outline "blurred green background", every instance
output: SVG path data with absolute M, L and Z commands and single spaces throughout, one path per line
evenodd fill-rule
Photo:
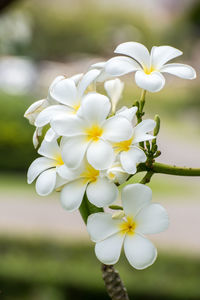
M 78 213 L 70 214 L 61 209 L 57 194 L 45 198 L 37 197 L 33 187 L 26 184 L 26 170 L 37 154 L 32 144 L 32 136 L 34 129 L 22 115 L 32 102 L 46 97 L 48 88 L 54 77 L 61 74 L 72 75 L 79 72 L 85 72 L 90 64 L 113 57 L 113 50 L 119 43 L 127 41 L 137 41 L 145 44 L 149 49 L 154 45 L 168 44 L 183 50 L 184 55 L 176 61 L 191 64 L 197 71 L 198 77 L 200 62 L 200 2 L 189 0 L 157 0 L 153 1 L 143 0 L 56 0 L 28 0 L 24 1 L 16 0 L 6 7 L 0 4 L 0 195 L 0 300 L 31 300 L 108 299 L 101 279 L 100 264 L 94 256 L 93 246 L 89 240 L 83 223 Z M 168 210 L 171 221 L 170 230 L 152 239 L 160 250 L 158 260 L 152 267 L 144 271 L 133 270 L 123 257 L 117 266 L 129 290 L 131 299 L 200 299 L 199 279 L 200 275 L 200 226 L 199 179 L 154 175 L 151 185 L 155 201 L 160 201 Z M 162 154 L 159 160 L 167 163 L 197 167 L 200 163 L 199 151 L 200 147 L 200 83 L 198 78 L 192 82 L 168 76 L 166 86 L 160 93 L 147 95 L 146 116 L 152 118 L 158 113 L 161 118 L 161 129 L 159 139 L 159 146 Z M 131 75 L 125 77 L 126 85 L 122 104 L 131 105 L 140 95 L 140 91 L 136 86 Z

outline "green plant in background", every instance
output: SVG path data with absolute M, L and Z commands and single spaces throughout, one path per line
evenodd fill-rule
M 129 300 L 128 293 L 113 265 L 118 262 L 123 245 L 126 258 L 132 267 L 139 270 L 145 269 L 153 264 L 157 256 L 157 251 L 155 247 L 144 235 L 162 232 L 168 227 L 168 214 L 160 204 L 151 203 L 152 191 L 146 184 L 150 182 L 154 173 L 159 173 L 184 176 L 200 176 L 200 168 L 196 169 L 172 166 L 156 162 L 156 158 L 161 154 L 157 145 L 157 138 L 160 128 L 160 119 L 157 114 L 154 120 L 149 119 L 143 120 L 147 92 L 158 92 L 165 86 L 165 79 L 162 73 L 168 73 L 186 79 L 196 79 L 196 72 L 191 66 L 178 63 L 167 63 L 172 59 L 181 55 L 181 51 L 169 46 L 152 47 L 151 54 L 144 45 L 134 42 L 128 42 L 119 45 L 114 52 L 121 55 L 91 66 L 88 72 L 68 78 L 61 76 L 57 77 L 50 86 L 47 98 L 33 103 L 26 112 L 25 117 L 37 127 L 33 138 L 34 146 L 38 145 L 37 137 L 41 134 L 46 125 L 50 125 L 38 150 L 40 157 L 33 161 L 28 171 L 28 183 L 32 183 L 36 178 L 36 192 L 42 196 L 47 196 L 54 190 L 60 192 L 60 198 L 63 208 L 71 212 L 79 209 L 90 236 L 95 245 L 95 254 L 102 263 L 103 278 L 109 295 L 113 300 Z M 120 80 L 115 78 L 135 71 L 135 82 L 142 90 L 141 99 L 135 102 L 131 108 L 123 107 L 116 112 L 116 105 L 120 98 L 124 87 Z M 104 86 L 107 96 L 96 93 L 96 82 L 105 82 Z M 131 184 L 132 178 L 141 171 L 147 172 L 139 183 Z M 121 200 L 120 206 L 116 202 L 119 196 Z

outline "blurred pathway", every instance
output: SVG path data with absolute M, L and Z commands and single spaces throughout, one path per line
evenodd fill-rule
M 0 201 L 0 234 L 4 233 L 12 235 L 20 234 L 19 235 L 31 236 L 38 235 L 42 237 L 53 238 L 63 238 L 67 240 L 89 239 L 83 222 L 78 212 L 74 213 L 69 213 L 63 210 L 58 200 L 39 199 L 27 199 L 24 197 L 15 196 L 15 200 L 10 197 L 4 197 L 4 201 Z M 170 218 L 170 228 L 165 232 L 151 237 L 158 247 L 170 250 L 174 249 L 185 252 L 189 251 L 197 254 L 200 253 L 200 236 L 199 232 L 200 224 L 200 202 L 196 201 L 189 202 L 182 202 L 178 203 L 178 200 L 169 202 L 162 199 L 162 203 L 168 211 Z

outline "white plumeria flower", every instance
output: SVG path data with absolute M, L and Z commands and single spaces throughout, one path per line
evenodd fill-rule
M 110 74 L 114 76 L 119 76 L 124 75 L 128 73 L 136 71 L 135 76 L 135 80 L 137 85 L 141 88 L 148 91 L 153 92 L 158 92 L 164 87 L 165 83 L 165 77 L 160 73 L 167 73 L 186 79 L 192 79 L 196 78 L 196 72 L 191 66 L 183 64 L 177 63 L 165 64 L 170 60 L 181 55 L 182 55 L 182 51 L 179 50 L 170 46 L 160 46 L 158 47 L 154 46 L 151 50 L 150 54 L 148 50 L 144 45 L 136 42 L 127 42 L 121 44 L 116 48 L 114 52 L 119 54 L 128 55 L 126 56 L 120 56 L 112 58 L 106 63 L 105 67 L 105 71 Z
M 69 78 L 62 78 L 62 80 L 57 81 L 51 89 L 50 94 L 51 98 L 54 99 L 54 104 L 44 110 L 40 113 L 35 121 L 35 126 L 40 127 L 44 126 L 49 123 L 55 116 L 58 117 L 62 115 L 68 115 L 75 114 L 79 111 L 81 104 L 82 98 L 85 92 L 88 87 L 95 79 L 99 75 L 99 71 L 94 69 L 94 70 L 89 71 L 85 74 L 77 79 L 77 75 L 73 77 Z
M 124 84 L 121 80 L 117 78 L 117 79 L 110 80 L 105 82 L 104 85 L 105 91 L 106 89 L 107 94 L 111 101 L 112 105 L 112 109 L 111 113 L 114 114 L 116 110 L 117 103 L 118 103 L 120 99 L 124 88 Z
M 120 216 L 117 217 L 108 213 L 96 213 L 89 216 L 87 223 L 87 229 L 92 240 L 96 243 L 95 248 L 95 252 L 98 259 L 103 263 L 109 265 L 115 264 L 119 259 L 123 243 L 124 245 L 124 251 L 127 259 L 132 266 L 137 269 L 143 269 L 153 264 L 157 256 L 157 251 L 155 246 L 143 235 L 159 233 L 167 229 L 169 222 L 166 210 L 160 205 L 155 203 L 151 203 L 152 196 L 152 192 L 150 188 L 141 184 L 133 184 L 125 187 L 122 191 L 122 201 L 124 212 L 124 217 L 120 219 Z
M 129 176 L 125 170 L 122 167 L 121 163 L 119 161 L 115 161 L 106 171 L 106 174 L 108 178 L 116 183 L 121 184 L 123 184 Z
M 139 142 L 147 141 L 152 139 L 155 138 L 155 137 L 148 133 L 152 131 L 155 127 L 157 123 L 153 120 L 149 119 L 145 120 L 144 120 L 133 128 L 133 133 L 130 139 L 121 142 L 115 143 L 113 143 L 113 147 L 115 151 L 115 153 L 119 155 L 119 158 L 122 166 L 125 171 L 126 172 L 130 174 L 135 174 L 137 170 L 136 166 L 137 166 L 138 163 L 145 162 L 146 160 L 146 156 L 143 150 L 138 147 L 137 146 Z M 126 117 L 129 121 L 133 122 L 133 120 L 137 111 L 137 107 L 133 107 L 129 109 L 124 107 L 116 113 L 119 115 Z
M 64 163 L 61 156 L 61 150 L 56 141 L 49 143 L 44 140 L 39 148 L 38 153 L 42 156 L 33 161 L 28 170 L 27 178 L 28 180 L 28 184 L 31 184 L 37 177 L 36 184 L 36 190 L 39 195 L 44 196 L 48 195 L 58 186 L 66 183 L 66 180 L 62 181 L 58 176 L 59 169 L 62 169 Z
M 118 189 L 116 185 L 112 181 L 108 179 L 105 173 L 95 169 L 85 160 L 84 160 L 80 167 L 75 170 L 70 169 L 65 166 L 58 171 L 61 177 L 67 181 L 67 182 L 61 191 L 60 197 L 62 205 L 66 210 L 71 211 L 77 210 L 80 206 L 85 193 L 86 192 L 89 201 L 93 204 L 98 207 L 102 207 L 107 206 L 114 202 L 117 198 L 118 194 Z
M 53 130 L 59 135 L 68 137 L 62 148 L 62 156 L 65 163 L 69 168 L 77 168 L 81 163 L 84 157 L 85 153 L 88 161 L 94 168 L 100 170 L 107 169 L 114 161 L 115 157 L 111 142 L 120 142 L 129 139 L 132 135 L 132 131 L 133 131 L 131 123 L 124 117 L 119 115 L 106 119 L 110 112 L 111 106 L 110 101 L 106 96 L 96 93 L 90 93 L 85 96 L 82 102 L 81 111 L 81 116 L 71 116 L 64 115 L 54 118 L 51 123 Z
M 89 70 L 93 70 L 94 69 L 99 71 L 99 73 L 95 80 L 95 84 L 97 82 L 103 82 L 107 80 L 111 79 L 116 76 L 114 76 L 108 73 L 107 74 L 105 70 L 106 62 L 100 62 L 96 63 L 90 66 Z

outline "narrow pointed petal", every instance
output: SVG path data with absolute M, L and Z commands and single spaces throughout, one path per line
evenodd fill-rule
M 122 56 L 117 56 L 119 57 L 114 57 L 107 61 L 105 67 L 105 72 L 113 76 L 122 76 L 129 73 L 142 69 L 140 65 L 135 61 L 131 58 Z
M 154 46 L 151 51 L 151 63 L 152 67 L 158 70 L 167 62 L 172 59 L 177 57 L 183 54 L 183 52 L 173 47 L 169 46 L 160 46 L 158 47 Z
M 57 158 L 60 154 L 60 149 L 58 145 L 57 141 L 48 142 L 45 140 L 44 139 L 38 151 L 39 154 L 43 156 L 47 157 L 51 159 L 57 159 Z
M 114 202 L 117 198 L 118 194 L 118 189 L 116 185 L 108 180 L 107 178 L 98 178 L 95 182 L 91 182 L 88 186 L 86 191 L 88 199 L 91 203 L 98 207 L 102 207 L 107 206 Z
M 45 135 L 44 140 L 45 138 L 46 142 L 50 142 L 49 143 L 54 141 L 58 139 L 59 136 L 58 136 L 52 128 L 49 128 Z
M 111 108 L 111 104 L 109 98 L 103 95 L 96 93 L 89 93 L 89 94 L 85 96 L 82 103 L 81 112 L 84 118 L 85 119 L 92 124 L 100 124 L 105 120 L 109 113 Z
M 45 157 L 40 157 L 33 161 L 28 170 L 27 177 L 28 184 L 31 184 L 39 174 L 46 170 L 55 166 L 55 160 L 50 159 Z
M 96 142 L 92 142 L 89 146 L 87 152 L 87 159 L 90 164 L 96 169 L 98 170 L 102 170 L 106 169 L 113 163 L 114 159 L 114 153 L 113 149 L 111 145 L 105 141 L 101 140 L 100 140 Z
M 52 118 L 61 114 L 68 114 L 72 113 L 72 109 L 69 108 L 69 107 L 62 105 L 53 105 L 46 108 L 38 114 L 38 115 L 35 121 L 35 126 L 40 127 L 44 126 L 49 123 L 52 119 Z
M 149 204 L 152 198 L 152 192 L 150 188 L 149 187 L 142 184 L 137 183 L 135 184 L 126 185 L 122 191 L 122 202 L 124 210 L 126 215 L 130 215 L 134 218 L 139 212 L 143 207 Z
M 107 81 L 104 83 L 104 87 L 111 101 L 112 105 L 112 112 L 114 113 L 116 109 L 117 103 L 118 103 L 120 99 L 124 88 L 124 84 L 121 80 L 117 78 L 117 79 Z
M 41 175 L 37 178 L 36 185 L 36 192 L 41 196 L 46 196 L 48 195 L 54 190 L 56 182 L 56 169 L 54 168 L 47 170 L 40 174 Z
M 115 116 L 110 118 L 106 120 L 103 126 L 103 133 L 102 137 L 112 142 L 119 142 L 130 139 L 132 135 L 133 131 L 132 125 L 131 124 L 127 119 L 127 118 L 117 115 Z
M 81 203 L 86 189 L 87 183 L 85 183 L 83 179 L 79 179 L 77 180 L 76 180 L 66 184 L 62 190 L 60 194 L 60 198 L 63 208 L 71 212 L 77 210 L 80 206 Z
M 62 157 L 65 164 L 70 168 L 76 168 L 80 166 L 81 162 L 82 162 L 86 151 L 88 147 L 89 143 L 84 136 L 76 136 L 74 137 L 69 137 L 66 142 L 62 145 Z
M 123 54 L 131 57 L 139 63 L 143 68 L 149 68 L 150 64 L 150 55 L 148 49 L 143 45 L 139 43 L 135 42 L 126 42 L 121 44 L 115 49 L 114 53 Z
M 111 214 L 109 213 L 105 213 L 101 212 L 103 213 L 98 213 L 92 214 L 88 217 L 87 224 L 87 230 L 93 242 L 97 242 L 103 240 L 116 233 L 119 232 L 119 228 L 121 223 L 121 220 L 113 219 Z
M 118 233 L 109 237 L 104 240 L 97 243 L 96 242 L 95 249 L 95 253 L 98 259 L 103 263 L 109 265 L 115 264 L 119 259 L 123 243 L 124 237 L 124 236 Z
M 137 71 L 135 75 L 135 80 L 137 85 L 141 88 L 148 91 L 153 92 L 157 92 L 161 90 L 164 87 L 165 83 L 165 78 L 158 72 L 153 72 L 149 74 L 147 74 L 143 71 Z
M 152 234 L 159 233 L 167 229 L 169 225 L 169 220 L 168 215 L 164 207 L 156 203 L 154 203 L 144 207 L 136 216 L 135 219 L 136 224 L 137 222 L 137 232 L 144 234 Z
M 96 79 L 100 73 L 100 70 L 96 69 L 91 69 L 93 70 L 90 70 L 85 74 L 84 75 L 80 81 L 77 88 L 78 92 L 78 96 L 81 98 L 83 95 L 85 91 L 91 83 L 93 83 Z
M 39 137 L 43 135 L 42 134 L 43 127 L 37 127 L 34 132 L 32 140 L 33 142 L 34 148 L 37 148 L 39 144 Z
M 153 120 L 149 119 L 146 120 L 144 120 L 140 123 L 134 128 L 134 134 L 133 143 L 136 144 L 139 142 L 144 141 L 150 140 L 154 138 L 156 138 L 152 135 L 147 133 L 150 132 L 155 128 L 156 124 L 157 123 Z
M 75 136 L 85 134 L 84 131 L 84 129 L 87 125 L 85 121 L 80 118 L 76 116 L 72 116 L 62 115 L 64 114 L 61 115 L 56 117 L 51 121 L 51 125 L 53 129 L 58 135 L 63 136 Z
M 171 74 L 184 79 L 189 79 L 191 80 L 196 78 L 196 71 L 191 66 L 183 64 L 173 63 L 171 64 L 167 64 L 162 67 L 160 71 L 163 72 Z
M 129 108 L 125 107 L 123 107 L 115 113 L 118 114 L 116 115 L 122 116 L 126 118 L 132 123 L 135 117 L 136 113 L 138 109 L 135 105 L 134 107 Z
M 137 164 L 141 162 L 145 162 L 146 160 L 146 156 L 144 152 L 140 149 L 136 147 L 131 147 L 129 151 L 123 151 L 120 155 L 120 159 L 123 169 L 129 174 L 135 174 L 137 170 Z
M 135 268 L 139 270 L 144 269 L 151 265 L 155 262 L 157 255 L 157 251 L 154 245 L 147 239 L 137 234 L 132 235 L 134 236 L 128 235 L 126 235 L 124 243 L 124 250 L 126 257 L 131 265 Z
M 74 81 L 70 79 L 64 79 L 59 81 L 51 88 L 50 92 L 50 96 L 55 100 L 58 102 L 69 106 L 72 107 L 75 105 L 76 105 L 77 99 L 77 89 Z

